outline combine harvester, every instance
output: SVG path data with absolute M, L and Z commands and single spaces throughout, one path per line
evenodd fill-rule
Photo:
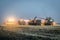
M 30 25 L 42 25 L 40 26 L 45 25 L 51 25 L 55 26 L 56 25 L 56 21 L 55 23 L 54 19 L 50 18 L 52 17 L 40 18 L 38 20 L 38 17 L 34 17 L 34 19 L 32 20 L 28 20 L 20 19 L 18 22 L 19 25 L 27 25 L 25 24 Z
M 27 25 L 29 26 L 27 27 L 32 26 L 56 26 L 56 22 L 54 21 L 55 20 L 50 17 L 43 18 L 39 17 L 34 17 L 34 19 L 18 19 L 18 20 L 15 18 L 7 18 L 7 20 L 2 24 L 5 26 L 21 26 L 21 25 L 25 27 Z

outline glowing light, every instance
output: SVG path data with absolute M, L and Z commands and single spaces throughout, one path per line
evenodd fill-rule
M 41 23 L 44 24 L 45 22 L 44 18 L 43 20 L 42 18 Z
M 13 18 L 8 18 L 7 21 L 10 22 L 15 22 L 15 19 Z
M 29 20 L 24 20 L 25 22 L 29 22 Z
M 6 25 L 17 25 L 17 22 L 15 17 L 8 17 L 5 22 Z
M 56 22 L 53 22 L 53 26 L 57 25 L 56 24 Z
M 27 26 L 29 21 L 29 20 L 24 20 L 26 24 Z
M 25 23 L 25 25 L 28 25 L 29 20 L 25 19 L 19 19 L 20 23 Z

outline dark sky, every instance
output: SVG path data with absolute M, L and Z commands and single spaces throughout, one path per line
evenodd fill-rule
M 10 16 L 14 16 L 18 18 L 28 18 L 26 19 L 31 18 L 32 18 L 36 16 L 40 17 L 44 17 L 42 18 L 50 16 L 54 19 L 55 19 L 56 22 L 60 22 L 60 0 L 0 0 L 0 22 L 4 21 L 4 19 Z

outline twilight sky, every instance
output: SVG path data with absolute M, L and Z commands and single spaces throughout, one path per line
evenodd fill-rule
M 0 22 L 3 22 L 5 18 L 9 17 L 10 16 L 14 16 L 18 18 L 28 18 L 26 19 L 32 18 L 36 16 L 45 18 L 46 17 L 50 16 L 54 19 L 55 19 L 56 22 L 60 22 L 60 0 L 0 0 Z

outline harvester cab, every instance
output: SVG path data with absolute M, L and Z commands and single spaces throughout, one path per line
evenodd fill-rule
M 54 21 L 55 20 L 50 17 L 46 17 L 45 21 L 46 19 L 45 25 L 52 25 Z
M 41 21 L 42 20 L 37 19 L 37 17 L 33 17 L 35 18 L 29 22 L 29 25 L 40 25 Z

